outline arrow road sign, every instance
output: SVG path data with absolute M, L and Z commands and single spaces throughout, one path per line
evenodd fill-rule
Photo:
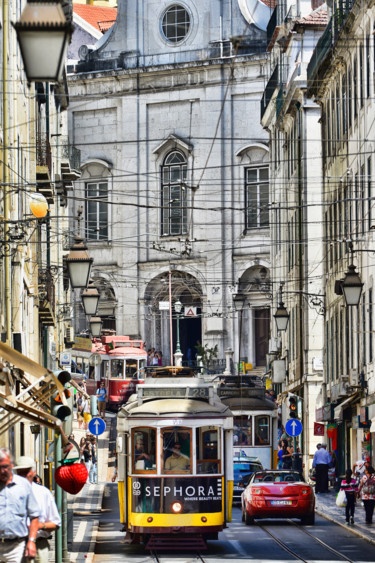
M 286 422 L 285 429 L 286 432 L 289 436 L 294 437 L 299 436 L 302 432 L 303 426 L 300 420 L 296 419 L 291 419 Z
M 90 432 L 95 436 L 101 435 L 104 431 L 105 431 L 106 427 L 105 421 L 98 417 L 94 417 L 89 423 L 88 427 Z

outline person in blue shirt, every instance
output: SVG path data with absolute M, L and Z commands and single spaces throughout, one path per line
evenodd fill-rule
M 98 388 L 96 393 L 98 402 L 98 409 L 99 415 L 103 420 L 105 419 L 106 403 L 107 391 L 105 388 L 105 383 L 101 381 L 99 388 Z
M 331 456 L 326 449 L 326 444 L 317 444 L 317 450 L 314 455 L 313 462 L 313 466 L 316 470 L 316 480 L 315 493 L 328 493 L 328 471 L 329 465 L 332 460 Z
M 30 559 L 35 558 L 37 552 L 36 547 L 36 537 L 39 527 L 40 508 L 32 490 L 31 484 L 25 479 L 17 475 L 13 474 L 14 461 L 10 451 L 5 448 L 0 448 L 0 561 L 16 563 L 22 563 L 24 557 Z M 28 527 L 28 517 L 31 521 Z

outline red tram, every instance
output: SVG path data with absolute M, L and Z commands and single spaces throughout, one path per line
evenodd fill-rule
M 107 408 L 116 411 L 126 402 L 131 394 L 135 392 L 136 385 L 142 381 L 139 376 L 140 372 L 145 368 L 147 361 L 147 354 L 142 340 L 134 340 L 127 336 L 103 336 L 99 339 L 95 339 L 92 343 L 91 350 L 78 349 L 76 346 L 72 351 L 72 358 L 77 368 L 81 373 L 72 374 L 75 380 L 80 381 L 85 378 L 88 394 L 95 394 L 100 381 L 104 381 L 107 392 Z

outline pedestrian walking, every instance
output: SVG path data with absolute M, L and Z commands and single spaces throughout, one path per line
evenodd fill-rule
M 282 458 L 283 454 L 283 449 L 281 441 L 279 441 L 278 444 L 278 452 L 277 457 L 278 455 L 277 469 L 282 469 L 283 462 Z
M 356 495 L 358 491 L 358 487 L 357 480 L 352 477 L 352 469 L 347 469 L 344 480 L 342 480 L 340 490 L 344 491 L 346 496 L 347 502 L 345 509 L 346 523 L 349 524 L 349 523 L 354 524 L 354 515 L 355 511 Z
M 365 468 L 365 475 L 361 479 L 358 489 L 358 493 L 363 501 L 365 512 L 366 524 L 373 524 L 373 515 L 375 504 L 375 478 L 374 474 L 375 472 L 374 467 L 370 466 Z
M 79 393 L 78 396 L 76 403 L 77 401 L 77 420 L 79 429 L 82 429 L 83 425 L 83 406 L 84 400 L 82 394 Z
M 61 519 L 53 496 L 50 490 L 42 485 L 34 482 L 36 475 L 36 464 L 32 457 L 22 456 L 16 459 L 14 470 L 19 476 L 25 478 L 30 483 L 40 510 L 39 523 L 39 527 L 36 538 L 36 545 L 37 553 L 35 559 L 35 563 L 48 563 L 50 546 L 48 541 L 51 537 L 51 533 L 61 526 Z
M 281 440 L 282 452 L 282 469 L 291 469 L 292 467 L 292 462 L 293 448 L 288 445 L 288 441 L 284 439 Z
M 90 483 L 95 484 L 97 483 L 97 454 L 96 441 L 95 437 L 90 438 L 91 444 L 91 466 L 89 475 L 89 479 Z
M 0 563 L 21 563 L 26 558 L 32 559 L 37 555 L 36 538 L 39 527 L 39 521 L 40 509 L 30 483 L 25 479 L 13 473 L 14 460 L 10 450 L 1 447 L 0 452 Z
M 314 455 L 313 462 L 313 466 L 316 470 L 316 482 L 315 493 L 328 493 L 328 472 L 329 464 L 331 461 L 331 457 L 329 453 L 326 449 L 326 444 L 317 444 L 317 450 Z
M 105 388 L 105 383 L 101 382 L 99 387 L 96 392 L 98 404 L 98 408 L 99 416 L 104 420 L 105 420 L 106 408 L 106 403 L 107 391 Z
M 88 399 L 84 397 L 82 405 L 83 421 L 83 425 L 85 430 L 87 431 L 88 429 L 88 423 L 89 423 L 91 419 L 90 408 L 90 403 Z
M 84 450 L 86 446 L 86 441 L 85 437 L 82 437 L 80 440 L 79 444 L 80 458 L 80 462 L 83 463 L 85 462 L 84 454 Z

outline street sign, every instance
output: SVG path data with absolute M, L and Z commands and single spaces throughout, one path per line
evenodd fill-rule
M 106 427 L 105 421 L 98 417 L 94 417 L 89 423 L 88 427 L 90 432 L 95 436 L 101 435 L 104 431 L 105 431 Z
M 302 432 L 303 427 L 301 421 L 297 419 L 291 419 L 286 422 L 285 426 L 285 430 L 288 435 L 292 437 L 294 437 L 299 436 Z
M 168 310 L 169 312 L 169 304 L 170 306 L 169 301 L 160 301 L 159 304 L 159 310 Z
M 60 353 L 60 365 L 63 366 L 70 366 L 71 364 L 71 353 L 66 351 Z
M 184 310 L 184 316 L 189 317 L 196 317 L 197 315 L 197 307 L 185 307 Z

